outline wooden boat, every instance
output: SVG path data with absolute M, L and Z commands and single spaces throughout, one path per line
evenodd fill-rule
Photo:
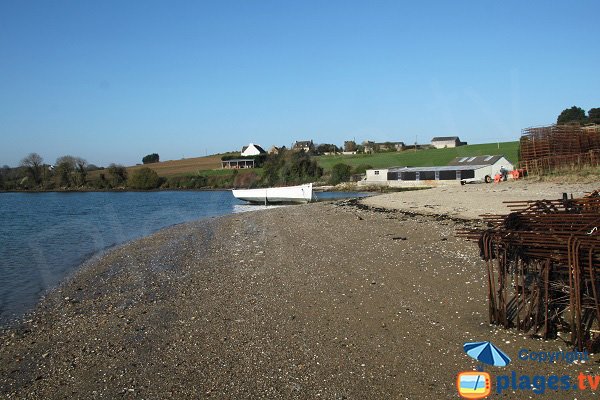
M 313 201 L 313 192 L 312 183 L 303 185 L 286 187 L 263 188 L 257 189 L 236 189 L 232 190 L 233 195 L 238 199 L 247 201 L 251 203 L 260 204 L 291 203 L 307 203 Z

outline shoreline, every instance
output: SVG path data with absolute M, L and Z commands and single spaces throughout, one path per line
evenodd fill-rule
M 112 252 L 141 240 L 147 239 L 157 234 L 170 229 L 204 220 L 219 218 L 232 215 L 237 215 L 232 213 L 221 216 L 213 216 L 205 217 L 192 221 L 179 222 L 156 230 L 146 235 L 130 239 L 124 242 L 111 244 L 97 251 L 91 252 L 84 256 L 82 261 L 63 277 L 59 283 L 44 290 L 33 308 L 26 311 L 22 314 L 18 315 L 13 315 L 2 321 L 3 325 L 0 325 L 0 333 L 20 328 L 23 324 L 34 317 L 38 308 L 42 306 L 45 300 L 49 296 L 54 295 L 54 292 L 60 291 L 63 286 L 71 284 L 74 279 L 77 279 L 77 275 L 86 271 L 86 269 L 91 268 L 105 256 Z
M 471 369 L 477 364 L 461 351 L 464 341 L 492 340 L 515 359 L 519 348 L 552 351 L 565 344 L 559 341 L 544 342 L 488 325 L 484 267 L 474 244 L 454 237 L 455 229 L 474 222 L 360 206 L 341 200 L 211 218 L 169 227 L 110 251 L 45 299 L 33 316 L 20 327 L 0 334 L 0 393 L 9 398 L 112 398 L 124 395 L 143 398 L 389 398 L 456 398 L 455 380 L 457 372 Z M 575 374 L 592 366 L 520 363 L 513 368 L 521 374 Z M 582 399 L 595 397 L 593 392 L 581 392 L 576 396 Z
M 28 292 L 25 298 L 21 291 L 21 297 L 18 297 L 20 291 L 14 290 L 11 293 L 11 297 L 6 297 L 6 303 L 2 300 L 0 319 L 0 329 L 9 327 L 15 324 L 31 311 L 48 292 L 59 286 L 73 274 L 77 272 L 82 266 L 100 255 L 130 241 L 138 239 L 153 234 L 161 229 L 180 224 L 186 221 L 169 221 L 173 225 L 169 225 L 162 227 L 158 226 L 153 229 L 145 229 L 144 233 L 128 235 L 125 242 L 121 241 L 115 236 L 116 243 L 110 240 L 101 247 L 95 246 L 92 251 L 79 254 L 75 248 L 71 254 L 78 254 L 77 259 L 68 263 L 63 260 L 60 270 L 66 273 L 60 272 L 61 279 L 54 279 L 57 275 L 52 275 L 52 279 L 47 279 L 40 283 L 34 279 L 33 284 L 40 284 L 40 290 Z M 250 206 L 236 204 L 226 212 L 233 214 L 240 212 L 253 211 Z M 331 201 L 327 198 L 323 199 L 320 197 L 331 197 L 339 194 L 334 192 L 332 193 L 319 193 L 319 201 Z M 220 193 L 227 194 L 231 192 L 221 190 L 219 191 L 208 191 L 204 194 L 213 193 Z M 179 192 L 169 192 L 164 191 L 160 193 L 176 195 Z M 194 192 L 199 195 L 203 192 Z M 51 284 L 46 283 L 51 280 Z M 191 195 L 194 193 L 186 192 Z

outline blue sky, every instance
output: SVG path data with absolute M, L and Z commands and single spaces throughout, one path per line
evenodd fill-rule
M 237 149 L 251 141 L 266 147 L 307 139 L 340 145 L 347 139 L 384 141 L 427 142 L 434 136 L 458 135 L 470 143 L 517 140 L 523 127 L 553 123 L 561 110 L 576 104 L 585 109 L 600 107 L 600 85 L 598 52 L 600 1 L 555 2 L 551 1 L 326 1 L 28 1 L 0 1 L 0 164 L 16 165 L 28 152 L 39 152 L 49 164 L 62 154 L 78 155 L 97 165 L 138 163 L 145 154 L 158 152 L 163 160 L 197 156 Z

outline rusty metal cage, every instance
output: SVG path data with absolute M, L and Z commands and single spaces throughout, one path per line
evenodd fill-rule
M 484 219 L 488 224 L 488 228 L 463 230 L 458 233 L 470 240 L 478 242 L 482 259 L 486 261 L 488 281 L 489 321 L 493 324 L 541 335 L 545 338 L 556 337 L 559 331 L 570 331 L 572 344 L 580 350 L 600 348 L 600 197 L 597 191 L 578 199 L 568 198 L 565 193 L 562 200 L 550 200 L 507 202 L 514 211 L 507 215 L 484 215 Z
M 527 170 L 529 174 L 540 175 L 566 168 L 577 169 L 587 166 L 596 166 L 600 164 L 600 125 L 581 126 L 577 125 L 553 125 L 542 127 L 532 127 L 523 129 L 520 141 L 520 166 Z

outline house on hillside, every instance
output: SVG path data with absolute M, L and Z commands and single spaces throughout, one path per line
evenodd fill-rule
M 302 150 L 306 152 L 313 151 L 316 149 L 312 140 L 309 141 L 297 141 L 293 144 L 292 149 L 294 151 L 300 151 Z
M 405 142 L 386 142 L 376 143 L 372 141 L 366 141 L 362 143 L 365 153 L 373 153 L 379 151 L 402 151 L 405 147 Z
M 281 148 L 273 145 L 270 149 L 269 148 L 268 154 L 272 155 L 276 155 L 280 153 L 281 150 L 285 148 L 285 146 Z
M 431 141 L 431 145 L 437 149 L 442 148 L 452 148 L 460 146 L 465 145 L 468 143 L 466 142 L 461 142 L 458 136 L 451 136 L 449 137 L 434 137 Z
M 250 142 L 248 146 L 243 146 L 241 153 L 241 157 L 258 156 L 256 155 L 266 154 L 266 152 L 261 146 L 251 143 Z

